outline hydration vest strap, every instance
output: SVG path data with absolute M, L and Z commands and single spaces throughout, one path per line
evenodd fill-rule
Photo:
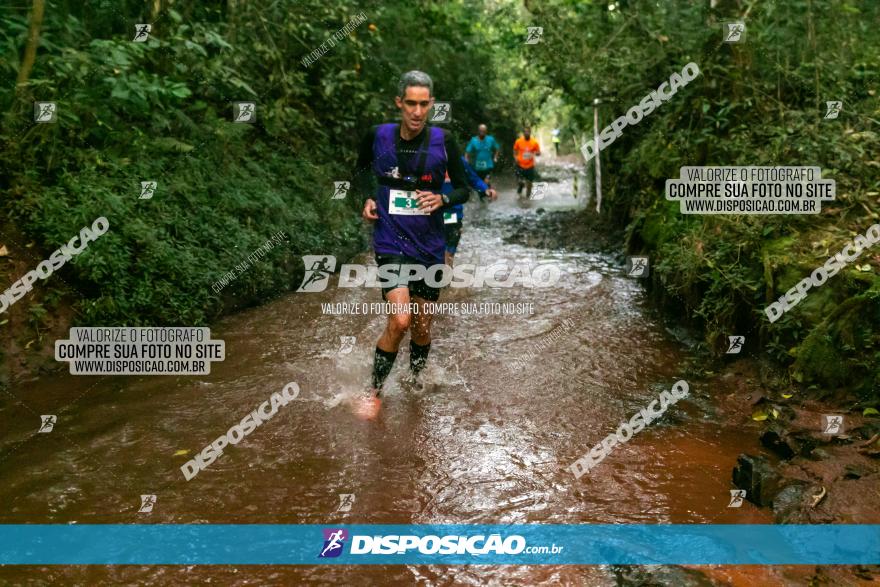
M 426 125 L 422 132 L 423 134 L 421 141 L 417 149 L 416 159 L 415 178 L 416 182 L 420 181 L 424 171 L 429 148 L 430 136 L 432 133 L 432 126 Z M 396 125 L 394 134 L 395 138 L 395 145 L 397 152 L 398 169 L 400 167 L 401 157 L 400 144 L 401 140 L 400 133 L 400 124 Z

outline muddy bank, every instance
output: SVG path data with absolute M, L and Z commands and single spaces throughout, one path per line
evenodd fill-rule
M 747 499 L 761 507 L 772 508 L 776 523 L 880 523 L 880 444 L 880 421 L 851 409 L 854 400 L 845 396 L 829 397 L 823 401 L 816 398 L 816 390 L 806 390 L 782 384 L 780 380 L 768 376 L 774 367 L 762 365 L 754 359 L 743 359 L 725 367 L 722 378 L 748 378 L 740 394 L 722 400 L 728 417 L 754 429 L 766 451 L 764 455 L 741 455 L 733 472 L 733 480 L 736 486 L 747 491 Z
M 66 333 L 75 316 L 74 303 L 81 295 L 67 280 L 65 276 L 52 275 L 50 288 L 42 287 L 42 281 L 23 297 L 0 314 L 0 388 L 22 381 L 32 379 L 60 370 L 62 366 L 54 361 L 54 339 L 67 338 Z M 7 287 L 27 273 L 45 258 L 32 241 L 26 237 L 14 223 L 6 222 L 0 230 L 0 281 Z
M 572 184 L 572 195 L 586 199 L 586 207 L 576 212 L 569 210 L 550 210 L 541 199 L 530 201 L 523 199 L 519 200 L 530 212 L 509 218 L 503 227 L 505 242 L 546 249 L 610 254 L 620 257 L 621 263 L 624 256 L 624 230 L 610 222 L 607 217 L 596 212 L 596 200 L 590 189 L 590 180 L 583 172 L 574 155 L 563 159 L 551 160 L 551 165 L 545 165 L 540 170 L 539 181 L 548 183 L 548 190 L 554 190 L 554 184 L 564 182 Z
M 539 206 L 532 215 L 513 218 L 505 227 L 507 242 L 533 247 L 554 250 L 597 252 L 613 254 L 618 253 L 623 259 L 623 233 L 604 222 L 591 210 L 577 213 L 554 211 L 546 211 Z

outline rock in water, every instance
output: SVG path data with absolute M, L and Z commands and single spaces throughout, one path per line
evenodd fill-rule
M 790 459 L 798 452 L 798 448 L 787 436 L 782 428 L 777 425 L 773 425 L 761 435 L 760 439 L 763 446 L 771 450 L 783 459 Z
M 777 494 L 773 499 L 772 509 L 773 509 L 775 521 L 782 524 L 789 523 L 809 523 L 810 519 L 806 511 L 807 504 L 805 502 L 805 498 L 806 484 L 802 482 L 797 482 L 786 487 Z
M 733 483 L 737 488 L 746 490 L 746 499 L 760 507 L 769 506 L 780 488 L 780 477 L 771 467 L 764 457 L 740 454 L 733 472 Z

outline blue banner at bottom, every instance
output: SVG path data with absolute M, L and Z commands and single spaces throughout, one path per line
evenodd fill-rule
M 687 565 L 880 564 L 880 525 L 424 525 L 181 525 L 177 524 L 133 525 L 35 525 L 0 525 L 0 564 L 99 564 L 103 565 L 282 564 L 308 565 L 321 564 L 437 564 L 444 565 L 477 564 L 555 565 L 560 564 Z

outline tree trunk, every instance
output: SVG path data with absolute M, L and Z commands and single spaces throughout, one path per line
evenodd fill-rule
M 227 39 L 229 43 L 234 45 L 236 37 L 238 13 L 236 0 L 227 0 L 227 22 L 228 30 Z
M 29 23 L 29 29 L 27 42 L 23 58 L 18 73 L 16 85 L 18 91 L 21 91 L 28 83 L 31 72 L 34 64 L 44 12 L 44 0 L 33 0 Z

